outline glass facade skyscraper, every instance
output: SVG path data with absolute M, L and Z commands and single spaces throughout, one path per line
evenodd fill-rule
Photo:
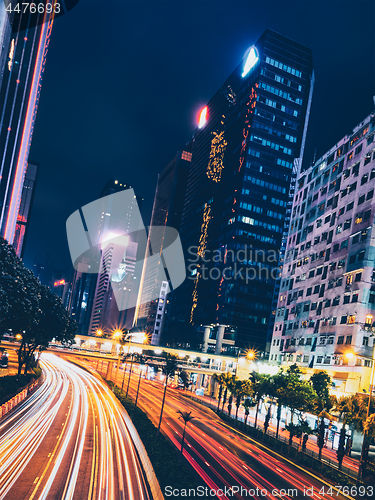
M 159 176 L 154 199 L 147 250 L 143 275 L 140 302 L 137 317 L 137 326 L 144 328 L 151 337 L 151 343 L 155 345 L 159 344 L 162 336 L 162 332 L 168 311 L 167 296 L 169 289 L 168 282 L 163 281 L 159 274 L 162 268 L 160 267 L 161 259 L 148 259 L 150 255 L 161 254 L 164 245 L 165 233 L 164 229 L 168 226 L 179 230 L 188 175 L 192 157 L 191 148 L 191 142 L 177 153 L 171 162 L 167 165 Z M 152 249 L 150 241 L 152 236 Z M 168 304 L 170 299 L 169 295 Z
M 219 324 L 237 328 L 237 345 L 263 349 L 265 345 L 275 281 L 278 275 L 280 252 L 292 176 L 296 176 L 301 166 L 314 80 L 311 50 L 268 28 L 210 101 L 201 116 L 200 127 L 195 134 L 192 145 L 192 160 L 188 179 L 180 232 L 188 268 L 188 280 L 174 292 L 171 317 L 182 318 L 195 326 Z
M 14 240 L 28 159 L 41 88 L 41 84 L 54 18 L 53 14 L 34 14 L 33 25 L 37 19 L 39 24 L 35 27 L 29 27 L 32 18 L 22 13 L 12 18 L 13 28 L 11 33 L 9 20 L 1 8 L 0 27 L 0 35 L 4 44 L 0 56 L 0 62 L 3 66 L 0 70 L 0 178 L 0 234 L 12 245 Z M 19 26 L 23 31 L 17 30 Z

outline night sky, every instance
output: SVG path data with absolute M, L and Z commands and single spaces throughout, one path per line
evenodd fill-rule
M 312 49 L 316 79 L 305 153 L 309 161 L 317 149 L 317 158 L 324 153 L 374 109 L 373 98 L 375 91 L 375 5 L 374 1 L 265 1 L 231 0 L 170 1 L 80 0 L 79 5 L 56 21 L 53 28 L 30 155 L 29 159 L 41 163 L 24 259 L 27 266 L 32 266 L 35 255 L 49 253 L 56 264 L 71 265 L 66 238 L 65 222 L 69 215 L 80 207 L 97 198 L 105 182 L 112 177 L 129 184 L 145 199 L 143 211 L 145 225 L 149 223 L 157 175 L 194 133 L 196 113 L 214 94 L 240 61 L 248 47 L 255 43 L 264 30 L 268 27 Z

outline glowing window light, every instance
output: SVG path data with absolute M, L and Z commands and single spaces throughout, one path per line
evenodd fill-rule
M 199 115 L 198 126 L 200 129 L 204 127 L 207 122 L 208 118 L 208 107 L 206 106 L 200 111 Z
M 246 59 L 246 61 L 243 70 L 242 77 L 244 77 L 249 73 L 252 68 L 257 62 L 259 59 L 255 47 L 251 47 L 251 48 Z

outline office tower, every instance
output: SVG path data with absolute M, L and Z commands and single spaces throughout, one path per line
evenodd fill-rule
M 326 370 L 334 381 L 336 390 L 348 393 L 369 390 L 369 384 L 374 345 L 375 309 L 375 283 L 374 248 L 371 244 L 375 211 L 374 191 L 375 185 L 375 113 L 372 113 L 310 167 L 301 173 L 297 183 L 283 269 L 270 357 L 270 362 L 286 364 L 297 363 L 305 373 L 312 373 L 317 370 Z
M 1 88 L 2 81 L 7 65 L 7 61 L 9 50 L 12 29 L 11 26 L 11 21 L 6 11 L 6 7 L 3 1 L 0 4 L 0 90 Z
M 21 13 L 14 16 L 12 20 L 13 31 L 10 35 L 8 20 L 3 17 L 3 8 L 1 16 L 5 46 L 1 53 L 0 61 L 4 62 L 4 50 L 7 55 L 5 63 L 2 67 L 2 81 L 0 91 L 0 233 L 11 245 L 14 240 L 28 158 L 41 88 L 41 83 L 44 70 L 53 22 L 53 14 L 36 14 L 28 18 L 26 14 Z M 35 27 L 29 27 L 37 22 L 41 23 Z M 19 31 L 19 27 L 26 29 Z M 2 28 L 0 24 L 0 37 Z
M 142 250 L 142 245 L 138 234 L 129 234 L 124 242 L 114 241 L 112 232 L 117 223 L 119 228 L 124 228 L 131 225 L 131 220 L 142 206 L 143 198 L 136 195 L 132 197 L 127 206 L 123 205 L 119 220 L 115 218 L 120 215 L 114 207 L 116 203 L 111 196 L 131 188 L 132 187 L 117 180 L 110 179 L 106 184 L 101 192 L 98 201 L 102 200 L 102 204 L 97 212 L 97 221 L 90 221 L 98 235 L 94 239 L 99 242 L 98 246 L 88 255 L 83 254 L 80 261 L 76 266 L 72 283 L 69 306 L 70 314 L 76 319 L 79 333 L 96 335 L 97 330 L 104 329 L 108 331 L 117 328 L 130 328 L 133 324 L 135 307 L 128 307 L 127 303 L 122 301 L 119 305 L 115 299 L 114 294 L 117 290 L 126 290 L 130 293 L 124 294 L 124 300 L 129 301 L 132 293 L 137 293 L 138 285 L 134 270 L 136 261 L 140 258 L 139 254 Z M 93 268 L 98 269 L 98 274 L 92 272 Z M 143 258 L 145 247 L 145 243 L 143 249 Z
M 16 253 L 19 257 L 23 258 L 23 255 L 25 247 L 25 242 L 29 225 L 29 218 L 35 192 L 35 185 L 37 176 L 38 166 L 36 163 L 32 163 L 28 162 L 27 168 L 23 185 L 21 199 L 13 243 Z
M 278 271 L 278 263 L 291 178 L 300 169 L 306 134 L 314 80 L 311 50 L 271 30 L 267 29 L 203 110 L 199 118 L 199 128 L 195 134 L 192 149 L 192 161 L 188 179 L 180 233 L 186 257 L 189 275 L 185 283 L 174 292 L 171 315 L 196 325 L 220 325 L 217 342 L 220 347 L 225 328 L 237 327 L 237 345 L 262 350 L 265 345 L 275 279 Z
M 144 328 L 147 333 L 151 335 L 151 344 L 159 345 L 168 309 L 167 304 L 170 300 L 170 295 L 167 301 L 167 295 L 171 290 L 168 281 L 164 281 L 160 275 L 161 265 L 161 259 L 149 259 L 150 255 L 161 254 L 163 247 L 165 234 L 164 227 L 172 227 L 179 230 L 188 174 L 192 156 L 190 143 L 180 150 L 170 163 L 164 169 L 158 178 L 152 213 L 148 243 L 142 281 L 141 298 L 137 316 L 137 326 Z M 151 236 L 153 243 L 152 249 L 150 241 Z

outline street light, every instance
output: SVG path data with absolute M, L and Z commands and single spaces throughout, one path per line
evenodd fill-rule
M 117 340 L 121 338 L 123 334 L 124 333 L 120 330 L 115 330 L 112 336 L 112 339 Z
M 250 360 L 255 360 L 257 356 L 256 353 L 256 351 L 249 349 L 246 352 L 246 359 L 252 361 Z

